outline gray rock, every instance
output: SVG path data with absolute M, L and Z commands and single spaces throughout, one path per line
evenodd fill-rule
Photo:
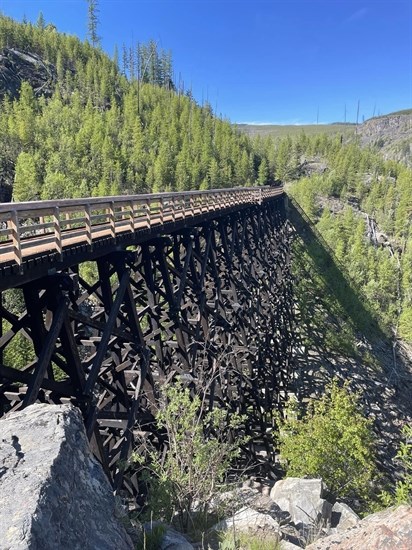
M 262 494 L 256 489 L 248 487 L 242 487 L 221 494 L 217 497 L 210 508 L 211 511 L 218 512 L 220 516 L 225 516 L 233 515 L 240 510 L 246 508 L 250 508 L 263 514 L 267 514 L 277 521 L 281 525 L 288 523 L 291 519 L 290 514 L 281 510 L 279 507 L 269 496 Z
M 281 541 L 280 542 L 280 550 L 299 550 L 302 548 L 290 542 L 283 540 Z
M 69 549 L 74 550 L 127 550 L 133 548 L 133 544 L 114 514 L 115 503 L 111 487 L 100 465 L 90 452 L 80 411 L 71 405 L 57 405 L 35 404 L 19 412 L 12 413 L 0 420 L 0 550 L 26 549 L 37 550 Z
M 156 528 L 160 527 L 164 529 L 164 532 L 160 541 L 158 550 L 193 550 L 194 546 L 185 538 L 183 534 L 179 533 L 170 526 L 163 523 L 159 521 L 155 521 L 151 522 L 148 522 L 143 525 L 143 528 L 146 533 L 150 533 Z
M 36 96 L 44 95 L 50 97 L 53 93 L 57 77 L 57 73 L 55 67 L 41 58 L 41 57 L 33 53 L 24 52 L 16 49 L 5 49 L 0 52 L 0 99 L 7 95 L 12 99 L 18 98 L 22 81 L 28 81 L 33 89 Z
M 292 521 L 296 526 L 320 528 L 329 523 L 331 518 L 332 505 L 324 498 L 325 488 L 321 479 L 311 479 L 287 478 L 277 482 L 271 491 L 270 496 L 279 507 L 282 510 L 290 513 Z
M 255 500 L 259 498 L 260 494 L 258 490 L 249 486 L 244 486 L 218 494 L 212 501 L 209 506 L 209 512 L 219 513 L 220 517 L 224 515 L 231 515 L 243 508 L 251 505 Z
M 412 547 L 412 506 L 403 505 L 397 508 L 391 508 L 371 515 L 364 518 L 354 527 L 345 531 L 333 534 L 308 546 L 307 550 L 394 550 L 410 550 Z
M 332 508 L 331 523 L 331 528 L 334 529 L 335 528 L 338 532 L 344 530 L 348 529 L 355 526 L 359 523 L 360 519 L 358 515 L 347 505 L 344 503 L 336 502 Z
M 279 537 L 280 527 L 278 522 L 268 514 L 259 512 L 252 508 L 246 507 L 237 512 L 231 517 L 221 521 L 213 527 L 213 531 L 227 531 L 232 529 L 236 532 L 242 532 L 256 535 L 263 534 L 267 537 L 270 533 L 274 537 Z

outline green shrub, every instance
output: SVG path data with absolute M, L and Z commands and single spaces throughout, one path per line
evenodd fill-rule
M 359 395 L 350 393 L 347 386 L 339 387 L 335 380 L 326 389 L 325 394 L 318 400 L 312 399 L 305 414 L 299 419 L 291 406 L 282 424 L 279 438 L 281 458 L 285 464 L 288 476 L 305 477 L 321 477 L 333 493 L 342 497 L 359 499 L 365 503 L 371 497 L 372 483 L 377 476 L 374 452 L 374 439 L 371 422 L 362 415 L 359 404 Z
M 230 530 L 221 534 L 220 539 L 219 550 L 280 550 L 281 548 L 280 543 L 276 537 L 263 533 L 259 535 L 255 535 L 246 533 L 236 533 Z
M 394 495 L 387 491 L 384 491 L 381 495 L 382 502 L 385 506 L 405 504 L 409 504 L 412 505 L 412 425 L 405 425 L 402 430 L 402 434 L 404 438 L 400 445 L 396 458 L 400 463 L 402 467 L 402 479 L 396 483 Z
M 161 457 L 153 450 L 149 451 L 150 464 L 146 471 L 146 477 L 149 487 L 149 495 L 148 508 L 153 517 L 171 522 L 177 514 L 182 531 L 197 530 L 197 526 L 207 525 L 208 515 L 208 507 L 213 497 L 222 489 L 225 476 L 232 461 L 238 454 L 242 440 L 232 441 L 227 430 L 238 428 L 242 420 L 241 416 L 231 413 L 229 424 L 227 421 L 228 411 L 216 408 L 206 413 L 204 403 L 199 396 L 191 397 L 189 389 L 177 384 L 164 389 L 164 399 L 156 418 L 158 429 L 166 432 L 168 441 L 168 450 L 165 457 Z M 141 458 L 135 455 L 131 458 L 137 463 Z

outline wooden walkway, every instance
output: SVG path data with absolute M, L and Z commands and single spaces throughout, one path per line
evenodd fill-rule
M 12 263 L 19 266 L 27 259 L 47 254 L 62 254 L 65 250 L 77 245 L 86 245 L 92 249 L 94 244 L 100 240 L 109 238 L 115 241 L 117 237 L 144 232 L 154 228 L 161 229 L 169 224 L 184 221 L 188 226 L 198 222 L 201 216 L 210 214 L 219 215 L 229 209 L 237 209 L 254 204 L 258 204 L 283 194 L 283 188 L 257 187 L 249 187 L 179 193 L 167 193 L 49 201 L 43 201 L 0 204 L 0 267 Z

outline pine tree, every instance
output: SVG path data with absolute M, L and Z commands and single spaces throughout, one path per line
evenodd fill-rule
M 36 26 L 41 30 L 44 30 L 46 25 L 44 17 L 42 12 L 40 11 L 38 18 L 36 22 Z
M 92 45 L 96 47 L 100 45 L 101 37 L 97 35 L 98 23 L 99 25 L 98 14 L 99 10 L 98 5 L 98 0 L 87 0 L 88 6 L 88 35 L 92 43 Z

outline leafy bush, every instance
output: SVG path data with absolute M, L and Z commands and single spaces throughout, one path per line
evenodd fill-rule
M 402 430 L 402 434 L 404 438 L 400 445 L 396 458 L 400 463 L 403 469 L 402 476 L 403 479 L 396 483 L 394 494 L 384 491 L 381 495 L 382 501 L 385 506 L 405 504 L 412 504 L 412 425 L 405 425 Z
M 371 422 L 362 415 L 359 404 L 359 395 L 350 393 L 347 386 L 339 387 L 337 382 L 333 381 L 326 389 L 325 394 L 318 400 L 312 399 L 305 414 L 300 419 L 291 406 L 287 412 L 287 416 L 281 425 L 280 438 L 280 452 L 289 476 L 301 477 L 306 476 L 322 478 L 333 493 L 341 497 L 356 498 L 365 502 L 370 498 L 372 481 L 377 477 L 374 453 L 374 439 Z
M 228 412 L 217 408 L 206 413 L 204 403 L 199 396 L 191 397 L 189 389 L 177 384 L 164 389 L 164 401 L 156 416 L 158 429 L 167 432 L 168 450 L 164 458 L 160 457 L 155 450 L 149 451 L 150 465 L 146 470 L 149 489 L 149 498 L 148 507 L 153 516 L 170 522 L 177 513 L 181 529 L 187 532 L 189 525 L 192 529 L 207 522 L 208 507 L 213 497 L 222 489 L 225 476 L 232 460 L 238 455 L 242 441 L 232 441 L 228 435 L 228 430 L 237 428 L 242 421 L 242 416 L 231 413 L 229 423 L 227 420 Z M 141 457 L 133 455 L 134 462 L 139 462 Z

